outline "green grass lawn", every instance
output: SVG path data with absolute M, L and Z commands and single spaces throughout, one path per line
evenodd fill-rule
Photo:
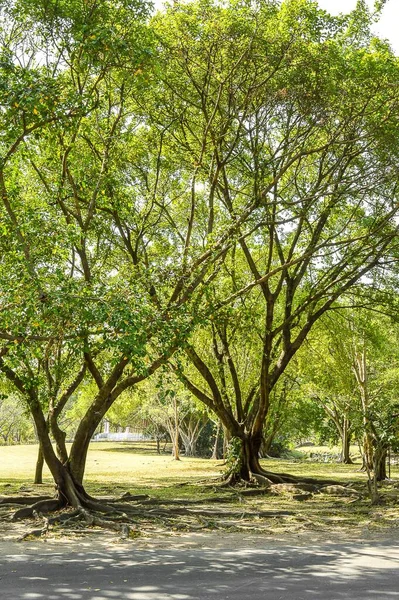
M 144 485 L 180 482 L 184 480 L 196 479 L 215 476 L 221 473 L 218 467 L 222 461 L 216 461 L 194 458 L 183 458 L 179 461 L 173 460 L 170 454 L 157 455 L 155 449 L 155 443 L 140 443 L 136 445 L 131 443 L 96 442 L 91 444 L 88 455 L 85 477 L 87 482 L 116 483 L 126 483 L 133 486 Z M 0 446 L 0 481 L 12 483 L 14 480 L 30 482 L 33 477 L 38 449 L 38 445 L 17 445 L 15 446 Z M 43 472 L 44 480 L 51 482 L 51 476 L 46 466 Z
M 87 483 L 128 485 L 133 487 L 169 485 L 184 482 L 195 482 L 200 479 L 209 479 L 219 476 L 223 470 L 223 461 L 207 459 L 182 457 L 180 461 L 173 460 L 170 454 L 157 455 L 155 442 L 120 443 L 114 442 L 92 442 L 88 455 L 85 477 Z M 326 463 L 295 459 L 269 459 L 261 461 L 267 470 L 311 477 L 327 478 L 345 481 L 366 481 L 366 476 L 360 469 L 360 463 L 345 465 L 336 462 Z M 13 446 L 0 446 L 0 483 L 19 481 L 32 482 L 38 449 L 38 445 L 17 445 Z M 48 468 L 44 467 L 44 480 L 50 484 L 52 480 Z M 392 477 L 399 477 L 398 467 L 394 466 L 391 472 Z M 315 452 L 322 452 L 323 447 L 311 448 Z M 324 448 L 327 453 L 328 448 Z
M 170 454 L 157 455 L 154 443 L 127 443 L 93 442 L 89 450 L 85 480 L 85 488 L 93 495 L 105 497 L 122 495 L 126 491 L 136 494 L 147 494 L 166 510 L 172 501 L 180 500 L 182 505 L 189 500 L 213 511 L 221 509 L 238 513 L 239 517 L 233 518 L 223 516 L 212 518 L 197 516 L 173 516 L 165 521 L 140 520 L 140 529 L 148 534 L 163 528 L 167 531 L 220 529 L 232 531 L 249 531 L 271 535 L 291 533 L 334 531 L 343 534 L 368 530 L 393 529 L 399 526 L 399 493 L 397 489 L 397 481 L 383 487 L 384 503 L 377 507 L 371 507 L 367 492 L 367 477 L 360 469 L 360 464 L 344 465 L 337 463 L 312 462 L 307 459 L 270 459 L 262 461 L 265 468 L 271 471 L 316 478 L 331 479 L 344 483 L 351 483 L 358 496 L 315 494 L 305 501 L 295 498 L 299 491 L 281 489 L 259 496 L 248 496 L 243 489 L 220 488 L 218 479 L 225 468 L 222 461 L 183 457 L 180 461 L 173 460 Z M 36 495 L 54 493 L 54 487 L 48 469 L 44 471 L 45 484 L 37 487 L 32 484 L 38 447 L 34 445 L 0 446 L 0 495 L 13 496 L 21 493 Z M 262 519 L 258 517 L 263 511 L 288 512 L 289 516 Z M 391 472 L 392 477 L 399 478 L 399 473 L 396 466 Z M 222 495 L 227 503 L 218 504 Z M 10 513 L 4 513 L 4 519 L 9 519 Z

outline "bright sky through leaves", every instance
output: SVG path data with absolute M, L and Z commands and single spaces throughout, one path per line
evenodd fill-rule
M 389 0 L 384 8 L 380 21 L 375 25 L 374 30 L 376 34 L 380 37 L 388 39 L 396 54 L 399 54 L 399 0 Z M 324 8 L 332 14 L 346 13 L 355 8 L 356 4 L 356 0 L 318 0 L 320 7 Z M 155 9 L 161 8 L 164 4 L 164 0 L 154 0 Z M 373 8 L 374 4 L 374 0 L 367 0 L 368 5 Z
M 389 0 L 384 8 L 380 21 L 375 25 L 374 30 L 378 36 L 388 39 L 396 54 L 399 54 L 399 0 Z M 321 7 L 327 10 L 332 14 L 337 14 L 341 12 L 345 13 L 355 8 L 356 4 L 356 0 L 318 0 L 320 7 Z M 368 0 L 368 4 L 372 9 L 374 5 L 374 0 Z

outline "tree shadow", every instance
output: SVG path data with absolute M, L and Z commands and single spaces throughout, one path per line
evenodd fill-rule
M 144 444 L 140 442 L 129 443 L 123 442 L 119 442 L 120 446 L 106 447 L 101 447 L 94 444 L 90 448 L 91 450 L 95 450 L 97 452 L 105 452 L 128 453 L 132 454 L 153 455 L 158 455 L 155 441 L 153 446 L 148 443 Z
M 313 598 L 328 600 L 381 600 L 399 596 L 399 546 L 378 543 L 371 545 L 358 543 L 307 547 L 279 547 L 258 549 L 238 548 L 234 550 L 191 549 L 177 550 L 151 549 L 138 551 L 131 549 L 97 552 L 45 553 L 10 555 L 2 557 L 0 571 L 2 596 L 8 600 L 161 600 L 199 600 L 216 599 L 241 600 L 246 597 L 255 600 L 306 600 Z

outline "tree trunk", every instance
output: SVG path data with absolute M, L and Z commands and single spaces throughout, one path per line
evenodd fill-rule
M 370 497 L 372 505 L 377 505 L 381 503 L 381 498 L 378 487 L 378 483 L 386 479 L 386 460 L 388 452 L 388 448 L 381 444 L 377 442 L 374 454 L 374 468 L 372 476 L 370 470 L 367 470 L 368 478 L 368 484 Z
M 57 454 L 62 463 L 65 464 L 68 462 L 68 454 L 65 441 L 66 441 L 66 433 L 59 427 L 56 416 L 50 413 L 49 419 L 51 431 L 55 441 Z
M 363 464 L 362 469 L 368 472 L 372 470 L 374 466 L 373 440 L 369 430 L 369 407 L 370 401 L 368 389 L 367 363 L 366 358 L 366 351 L 364 347 L 363 352 L 356 354 L 354 362 L 353 368 L 359 388 L 362 408 L 364 433 L 363 436 L 363 447 L 362 456 Z
M 232 483 L 240 480 L 249 482 L 254 474 L 262 474 L 262 469 L 259 462 L 259 451 L 262 439 L 257 436 L 244 435 L 240 438 L 234 436 L 231 440 L 228 451 L 227 460 L 230 470 L 227 474 Z
M 87 454 L 91 438 L 87 429 L 84 436 L 82 433 L 82 443 L 79 445 L 77 441 L 80 438 L 75 437 L 68 460 L 69 470 L 73 476 L 74 480 L 82 484 L 83 480 L 87 457 Z
M 68 505 L 76 508 L 80 508 L 85 498 L 89 498 L 80 483 L 75 481 L 67 466 L 62 463 L 55 453 L 49 434 L 49 428 L 41 407 L 33 389 L 30 395 L 29 406 L 34 420 L 37 433 L 40 442 L 40 446 L 43 457 L 50 471 L 56 485 L 60 508 Z
M 40 444 L 39 445 L 39 446 L 36 465 L 35 471 L 34 484 L 42 484 L 43 482 L 43 473 L 44 459 L 42 450 Z
M 350 423 L 346 416 L 343 420 L 341 440 L 342 444 L 341 455 L 341 462 L 345 464 L 354 464 L 350 457 L 350 442 L 351 438 L 350 429 Z
M 83 480 L 89 446 L 92 438 L 99 424 L 107 412 L 112 403 L 111 395 L 104 398 L 104 394 L 100 391 L 98 396 L 90 407 L 81 421 L 76 432 L 72 446 L 69 455 L 68 463 L 70 472 L 75 482 L 82 484 Z
M 383 481 L 387 478 L 387 474 L 386 465 L 387 459 L 388 449 L 377 444 L 374 455 L 374 477 L 377 482 Z
M 188 435 L 181 432 L 180 433 L 181 437 L 184 448 L 184 455 L 187 457 L 195 457 L 196 455 L 196 441 L 197 441 L 196 437 L 191 437 Z
M 231 435 L 227 427 L 223 424 L 223 458 L 226 459 L 228 454 L 228 449 L 231 438 Z
M 314 478 L 303 478 L 284 473 L 276 473 L 265 470 L 260 463 L 259 453 L 262 441 L 262 431 L 245 435 L 239 441 L 238 455 L 235 462 L 235 470 L 231 472 L 229 477 L 231 484 L 240 480 L 249 481 L 254 478 L 262 485 L 272 482 L 277 484 L 282 483 L 296 483 L 301 482 L 305 483 L 318 484 L 322 483 L 334 485 L 338 483 L 333 480 L 318 480 Z
M 374 466 L 374 452 L 372 438 L 370 434 L 366 431 L 363 436 L 362 451 L 362 460 L 363 464 L 362 466 L 362 470 L 369 471 L 373 470 Z
M 218 459 L 219 458 L 218 453 L 218 446 L 220 433 L 221 425 L 220 419 L 217 424 L 216 432 L 215 435 L 215 439 L 211 458 L 214 460 Z
M 178 408 L 176 395 L 173 396 L 174 419 L 174 423 L 173 440 L 172 438 L 173 446 L 172 453 L 175 460 L 180 460 L 179 451 L 179 425 Z

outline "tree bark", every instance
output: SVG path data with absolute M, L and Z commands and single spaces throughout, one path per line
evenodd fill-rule
M 178 461 L 180 460 L 179 449 L 179 420 L 177 400 L 176 395 L 173 396 L 174 419 L 174 425 L 173 438 L 172 443 L 173 441 L 173 447 L 172 452 L 174 459 Z
M 366 431 L 363 436 L 362 449 L 362 470 L 369 471 L 373 470 L 374 466 L 374 452 L 372 438 L 370 434 Z
M 377 482 L 384 481 L 387 477 L 387 472 L 386 465 L 387 459 L 388 449 L 377 444 L 374 455 L 374 477 Z
M 68 454 L 65 441 L 66 441 L 66 433 L 59 427 L 56 416 L 51 413 L 49 419 L 51 431 L 55 441 L 57 454 L 62 463 L 65 464 L 68 462 Z
M 217 424 L 216 432 L 215 435 L 215 439 L 211 458 L 214 460 L 218 459 L 219 458 L 218 453 L 218 447 L 221 424 L 220 419 Z
M 374 469 L 374 453 L 372 436 L 369 430 L 369 407 L 370 401 L 368 389 L 367 364 L 365 347 L 362 352 L 355 355 L 353 367 L 354 372 L 359 388 L 362 410 L 364 432 L 363 435 L 363 447 L 362 456 L 363 464 L 362 468 L 368 472 Z
M 109 393 L 107 398 L 103 399 L 103 392 L 99 392 L 97 397 L 81 421 L 75 435 L 73 443 L 70 451 L 68 460 L 69 470 L 72 475 L 74 480 L 82 485 L 89 446 L 92 438 L 98 426 L 112 402 Z
M 229 430 L 223 423 L 223 458 L 225 459 L 227 458 L 228 448 L 231 437 L 231 435 Z
M 341 462 L 345 464 L 354 464 L 350 457 L 350 442 L 351 438 L 350 429 L 350 423 L 347 417 L 344 417 L 342 427 L 342 432 L 341 441 L 342 445 L 341 452 Z
M 40 444 L 39 445 L 39 446 L 36 465 L 35 471 L 34 484 L 42 484 L 43 482 L 43 475 L 44 459 Z
M 65 465 L 60 461 L 55 452 L 50 439 L 47 423 L 45 419 L 39 402 L 32 391 L 30 401 L 30 407 L 40 441 L 40 445 L 43 457 L 52 475 L 57 488 L 58 496 L 61 506 L 69 505 L 78 509 L 81 505 L 81 495 L 85 494 L 83 488 L 79 489 Z
M 229 458 L 231 466 L 231 471 L 228 476 L 232 482 L 241 480 L 249 482 L 251 479 L 253 474 L 262 474 L 263 470 L 259 462 L 259 452 L 262 439 L 261 436 L 252 436 L 244 433 L 241 438 L 232 438 L 232 445 L 230 448 L 230 453 L 233 452 L 233 455 L 230 454 Z M 233 444 L 235 440 L 239 440 L 239 444 Z

